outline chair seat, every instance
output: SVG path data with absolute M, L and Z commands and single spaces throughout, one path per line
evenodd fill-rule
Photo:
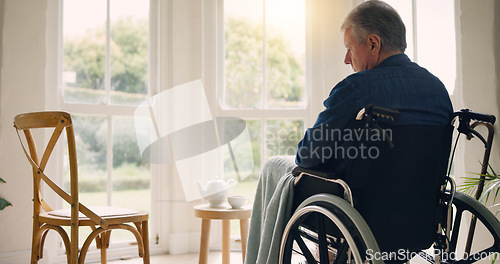
M 111 224 L 123 223 L 128 222 L 136 222 L 143 221 L 148 219 L 148 213 L 137 210 L 125 208 L 109 206 L 90 206 L 89 209 L 99 216 L 106 220 Z M 56 222 L 60 225 L 71 225 L 71 209 L 63 209 L 51 211 L 40 214 L 40 218 L 41 222 L 50 223 Z M 83 226 L 90 225 L 94 225 L 96 224 L 83 214 L 84 213 L 79 212 L 79 225 Z

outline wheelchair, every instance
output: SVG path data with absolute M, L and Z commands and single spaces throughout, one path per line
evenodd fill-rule
M 340 178 L 334 173 L 315 171 L 298 167 L 291 173 L 295 176 L 293 205 L 294 211 L 285 228 L 281 241 L 279 263 L 289 264 L 294 263 L 404 263 L 417 256 L 428 263 L 472 263 L 487 257 L 495 259 L 494 254 L 500 252 L 500 223 L 488 209 L 477 201 L 482 190 L 477 190 L 476 199 L 457 191 L 454 181 L 450 176 L 452 162 L 458 137 L 463 133 L 469 139 L 476 137 L 484 143 L 485 149 L 482 174 L 486 172 L 493 135 L 494 116 L 476 113 L 466 109 L 453 114 L 449 125 L 437 127 L 395 125 L 392 121 L 399 117 L 398 111 L 371 105 L 364 108 L 350 126 L 355 131 L 363 131 L 369 135 L 353 142 L 345 142 L 345 148 L 362 146 L 378 150 L 376 158 L 353 157 Z M 489 234 L 490 245 L 481 249 L 471 246 L 477 222 L 481 222 Z M 476 126 L 485 125 L 489 132 L 487 140 L 478 132 Z M 458 119 L 457 140 L 452 151 L 452 138 Z M 465 247 L 457 241 L 462 241 L 468 228 L 468 236 Z M 385 140 L 374 140 L 375 136 Z

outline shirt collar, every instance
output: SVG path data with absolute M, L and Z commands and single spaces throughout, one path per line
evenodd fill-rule
M 379 64 L 376 68 L 383 67 L 391 66 L 402 63 L 406 62 L 410 62 L 410 60 L 407 55 L 403 53 L 399 53 L 391 56 L 387 58 Z

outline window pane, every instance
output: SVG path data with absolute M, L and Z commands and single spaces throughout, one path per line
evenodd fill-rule
M 244 171 L 240 173 L 247 176 L 250 172 L 250 176 L 239 182 L 235 190 L 231 195 L 241 195 L 247 197 L 253 202 L 255 194 L 258 179 L 260 174 L 261 160 L 261 122 L 258 120 L 246 120 L 246 124 L 249 134 L 251 142 L 251 150 L 245 149 L 238 148 L 238 146 L 232 146 L 233 152 L 240 157 L 246 157 L 250 160 L 253 159 L 254 165 L 247 168 L 254 167 L 251 172 Z M 237 179 L 235 172 L 234 165 L 229 151 L 225 150 L 224 153 L 224 178 L 226 179 L 230 178 Z
M 115 206 L 125 207 L 147 211 L 150 211 L 150 176 L 149 163 L 143 162 L 141 154 L 138 147 L 133 117 L 114 117 L 112 124 L 113 131 L 112 135 L 113 145 L 113 185 L 112 204 Z
M 270 0 L 260 1 L 226 0 L 224 4 L 225 50 L 224 75 L 225 79 L 224 96 L 224 106 L 228 108 L 258 108 L 262 109 L 273 108 L 291 108 L 304 107 L 305 103 L 304 93 L 305 81 L 305 0 Z
M 263 10 L 261 1 L 235 0 L 224 0 L 225 56 L 224 67 L 225 74 L 224 106 L 231 108 L 261 108 L 261 91 L 263 83 L 263 43 L 262 14 Z
M 303 107 L 305 102 L 304 97 L 305 75 L 305 0 L 266 0 L 266 75 L 266 96 L 268 108 L 280 108 Z
M 63 24 L 64 54 L 63 77 L 63 92 L 65 102 L 74 103 L 102 103 L 105 99 L 105 80 L 106 22 L 106 1 L 98 0 L 88 0 L 84 1 L 70 0 L 66 0 L 63 5 L 64 7 Z
M 149 5 L 148 1 L 134 0 L 110 0 L 110 32 L 107 32 L 107 1 L 97 0 L 83 1 L 65 0 L 64 5 L 64 66 L 63 70 L 64 94 L 64 101 L 70 103 L 97 103 L 135 105 L 143 102 L 148 92 L 148 25 Z M 109 61 L 109 72 L 106 72 L 106 65 Z
M 79 188 L 80 202 L 88 206 L 97 205 L 107 205 L 107 197 L 106 193 L 107 179 L 107 160 L 106 156 L 107 150 L 107 121 L 106 117 L 100 116 L 74 115 L 72 116 L 75 132 L 75 137 L 77 149 L 77 154 L 79 177 Z M 65 184 L 69 192 L 69 175 Z
M 238 179 L 241 175 L 241 179 L 249 176 L 249 178 L 258 178 L 258 174 L 260 167 L 260 122 L 255 120 L 246 120 L 246 127 L 251 143 L 245 142 L 245 139 L 239 140 L 239 135 L 230 135 L 233 139 L 224 140 L 228 146 L 223 149 L 224 161 L 224 178 L 231 178 Z M 231 134 L 231 131 L 240 130 L 242 129 L 235 127 L 240 126 L 239 121 L 226 121 L 223 128 L 227 131 L 220 131 L 218 133 Z M 253 162 L 253 164 L 248 164 L 248 162 Z M 240 176 L 237 175 L 239 172 Z
M 141 210 L 150 212 L 151 207 L 150 176 L 149 163 L 144 163 L 138 147 L 133 117 L 113 117 L 112 126 L 113 158 L 112 185 L 112 205 L 115 206 Z M 111 242 L 124 241 L 131 241 L 135 239 L 129 231 L 117 231 L 111 236 Z
M 454 8 L 454 0 L 448 0 L 435 1 L 429 0 L 419 0 L 417 3 L 417 26 L 418 36 L 417 40 L 418 50 L 418 63 L 422 66 L 426 68 L 440 79 L 444 84 L 451 95 L 455 87 L 456 71 L 456 44 Z M 436 48 L 436 42 L 441 47 L 447 48 Z
M 302 120 L 267 120 L 266 123 L 266 159 L 278 155 L 295 155 L 297 150 L 297 146 L 298 142 L 302 139 L 304 131 L 304 126 Z
M 136 105 L 144 101 L 148 91 L 148 29 L 149 1 L 139 0 L 110 0 L 110 7 L 111 31 L 110 55 L 111 67 L 111 85 L 110 100 L 112 104 L 117 104 Z
M 413 27 L 413 15 L 412 0 L 388 0 L 384 2 L 386 2 L 394 8 L 398 12 L 402 19 L 405 25 L 406 29 L 406 36 L 407 48 L 405 53 L 413 62 L 414 58 L 414 41 L 413 34 L 414 36 Z

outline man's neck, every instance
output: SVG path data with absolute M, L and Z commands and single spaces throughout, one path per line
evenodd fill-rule
M 394 55 L 398 54 L 402 54 L 403 53 L 398 51 L 396 52 L 382 52 L 380 55 L 379 60 L 377 66 L 381 64 L 384 60 Z

